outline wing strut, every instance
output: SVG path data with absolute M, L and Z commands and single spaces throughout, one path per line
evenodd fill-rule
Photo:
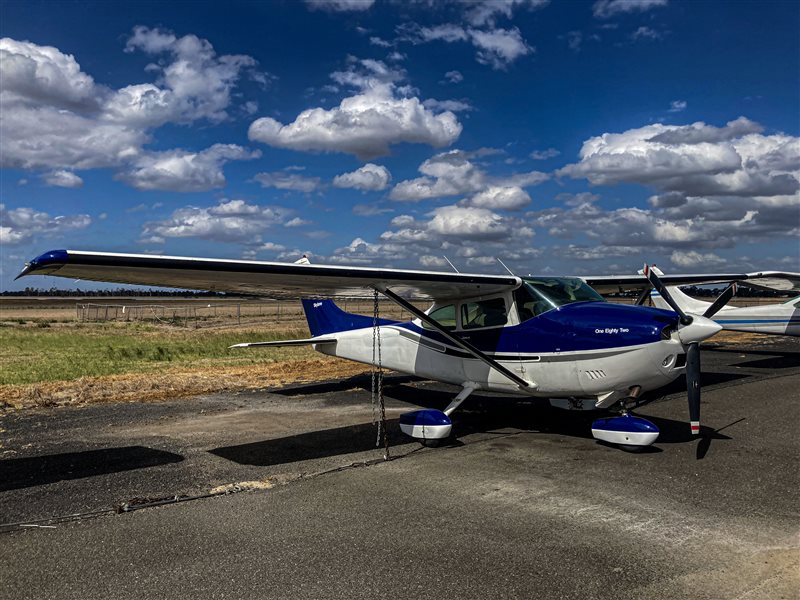
M 516 383 L 522 388 L 535 389 L 538 387 L 534 382 L 528 381 L 520 377 L 507 368 L 485 354 L 468 342 L 451 333 L 426 314 L 398 295 L 388 289 L 382 289 L 378 288 L 384 295 L 421 320 L 432 327 L 450 341 L 456 345 L 463 349 L 476 358 L 482 361 Z

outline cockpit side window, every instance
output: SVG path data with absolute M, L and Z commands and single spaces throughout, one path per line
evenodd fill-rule
M 461 309 L 462 329 L 471 329 L 487 327 L 501 326 L 507 324 L 508 318 L 504 298 L 500 297 L 486 300 L 474 301 L 466 301 L 461 304 Z
M 445 330 L 454 330 L 456 327 L 456 310 L 454 304 L 449 304 L 438 308 L 429 313 L 430 317 L 441 325 Z M 422 326 L 426 329 L 432 330 L 435 328 L 424 322 L 422 322 Z
M 526 283 L 522 283 L 524 284 L 513 292 L 520 323 L 528 320 L 542 313 L 552 309 L 554 305 L 537 292 Z

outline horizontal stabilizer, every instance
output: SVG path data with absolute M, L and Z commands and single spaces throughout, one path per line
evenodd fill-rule
M 274 341 L 236 344 L 228 347 L 231 348 L 264 347 L 297 346 L 315 344 L 329 344 L 334 343 L 338 340 L 335 338 L 309 338 L 307 339 L 286 340 Z

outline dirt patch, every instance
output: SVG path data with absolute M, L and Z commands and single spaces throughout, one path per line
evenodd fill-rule
M 130 374 L 99 377 L 84 377 L 76 380 L 33 384 L 0 386 L 0 409 L 23 409 L 39 407 L 70 406 L 94 403 L 121 402 L 150 402 L 224 391 L 240 391 L 266 388 L 290 384 L 320 381 L 354 376 L 369 371 L 368 366 L 338 359 L 325 357 L 316 359 L 280 362 L 254 366 L 217 367 L 213 369 L 190 368 L 153 374 Z

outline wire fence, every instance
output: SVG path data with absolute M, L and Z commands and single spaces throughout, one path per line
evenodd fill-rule
M 143 304 L 127 302 L 103 303 L 76 303 L 76 319 L 81 322 L 143 322 L 193 328 L 265 323 L 303 324 L 306 319 L 299 301 L 278 301 L 216 302 L 198 301 Z M 368 299 L 350 299 L 336 299 L 337 305 L 347 312 L 372 316 L 373 312 L 373 301 Z M 379 308 L 381 317 L 403 321 L 410 320 L 413 316 L 389 300 L 379 300 Z M 776 299 L 754 298 L 736 298 L 731 305 L 746 306 L 774 303 Z M 613 298 L 612 302 L 628 304 L 635 304 L 635 298 Z M 424 311 L 431 303 L 415 302 L 416 306 Z
M 172 303 L 161 304 L 119 303 L 76 303 L 76 319 L 81 322 L 143 322 L 193 328 L 268 322 L 273 323 L 289 323 L 305 320 L 301 304 L 295 301 L 290 302 L 275 301 L 271 302 L 250 302 L 220 303 L 194 302 L 186 304 Z M 373 315 L 373 301 L 361 299 L 339 299 L 336 304 L 346 312 L 369 315 Z M 412 316 L 406 311 L 390 301 L 383 300 L 378 303 L 381 317 L 399 320 L 409 320 Z M 428 305 L 418 304 L 424 310 Z

